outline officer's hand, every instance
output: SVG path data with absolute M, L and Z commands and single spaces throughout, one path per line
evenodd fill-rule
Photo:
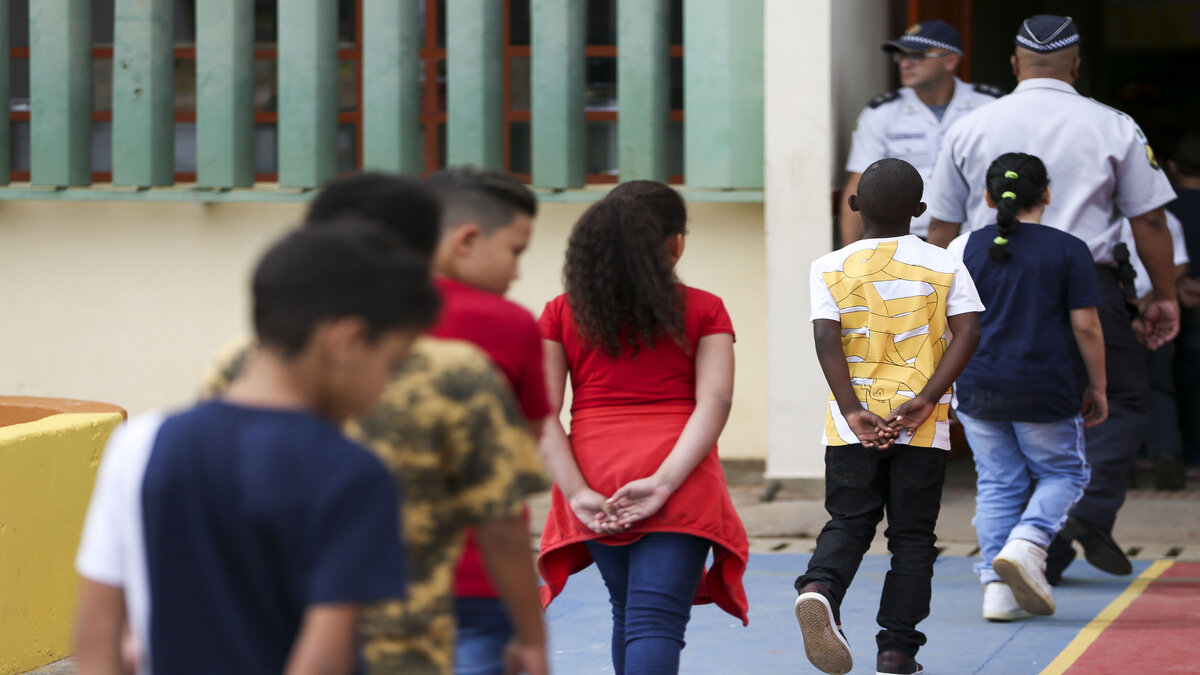
M 1145 329 L 1146 346 L 1154 351 L 1176 337 L 1179 331 L 1179 305 L 1174 299 L 1154 299 L 1149 303 L 1143 314 Z

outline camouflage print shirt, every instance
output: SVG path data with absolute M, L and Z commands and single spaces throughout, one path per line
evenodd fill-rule
M 469 343 L 422 338 L 390 384 L 377 404 L 359 419 L 348 424 L 347 434 L 371 448 L 390 470 L 401 493 L 401 520 L 409 561 L 408 597 L 402 601 L 389 601 L 367 608 L 362 625 L 365 641 L 363 655 L 372 673 L 451 674 L 455 631 L 452 585 L 454 565 L 461 552 L 463 527 L 520 515 L 525 496 L 549 487 L 532 438 L 511 391 L 483 353 Z M 243 342 L 224 356 L 207 379 L 202 394 L 209 398 L 222 393 L 244 365 L 252 346 Z

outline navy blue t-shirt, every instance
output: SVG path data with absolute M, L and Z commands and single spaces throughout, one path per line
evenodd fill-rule
M 1189 263 L 1189 277 L 1200 277 L 1200 190 L 1177 188 L 1177 199 L 1166 205 L 1167 209 L 1179 219 L 1182 225 L 1185 243 L 1189 258 L 1193 262 Z
M 1047 226 L 1026 223 L 1009 240 L 1010 259 L 1002 263 L 992 260 L 988 252 L 998 232 L 994 224 L 970 234 L 962 258 L 974 281 L 986 310 L 980 316 L 982 334 L 980 344 L 955 385 L 959 410 L 979 419 L 1046 422 L 1068 418 L 1080 413 L 1082 388 L 1074 365 L 1080 357 L 1070 321 L 1070 310 L 1099 305 L 1101 298 L 1096 269 L 1087 245 L 1076 237 Z
M 404 556 L 398 524 L 398 503 L 393 480 L 379 461 L 365 449 L 345 438 L 333 424 L 308 413 L 243 407 L 213 401 L 167 419 L 157 434 L 142 483 L 145 550 L 150 592 L 150 652 L 154 670 L 161 673 L 282 673 L 307 607 L 325 603 L 363 603 L 404 594 Z

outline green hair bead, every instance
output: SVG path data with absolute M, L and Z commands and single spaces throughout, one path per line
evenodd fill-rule
M 1003 176 L 1007 179 L 1016 179 L 1020 177 L 1016 172 L 1011 170 L 1006 170 Z
M 1011 191 L 1006 191 L 1001 194 L 1001 199 L 1011 199 L 1015 200 L 1017 197 L 1016 193 Z
M 1010 241 L 1006 238 L 1001 236 L 996 236 L 993 240 L 994 244 L 1001 246 L 1007 245 Z

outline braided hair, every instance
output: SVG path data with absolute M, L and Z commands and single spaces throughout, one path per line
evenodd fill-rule
M 1019 212 L 1037 205 L 1041 200 L 1049 183 L 1045 166 L 1038 157 L 1023 153 L 1006 153 L 997 158 L 990 166 L 986 175 L 987 193 L 997 208 L 997 234 L 989 251 L 989 257 L 998 262 L 1004 262 L 1011 257 L 1011 252 L 1007 247 L 1010 238 L 1017 233 L 1021 225 L 1017 217 Z
M 686 209 L 678 193 L 664 185 L 655 183 L 617 190 L 588 209 L 576 224 L 568 242 L 563 275 L 570 307 L 582 337 L 613 358 L 619 357 L 627 344 L 635 354 L 642 348 L 652 348 L 661 336 L 683 341 L 683 295 L 678 287 L 673 264 L 666 243 L 671 236 L 686 233 Z

